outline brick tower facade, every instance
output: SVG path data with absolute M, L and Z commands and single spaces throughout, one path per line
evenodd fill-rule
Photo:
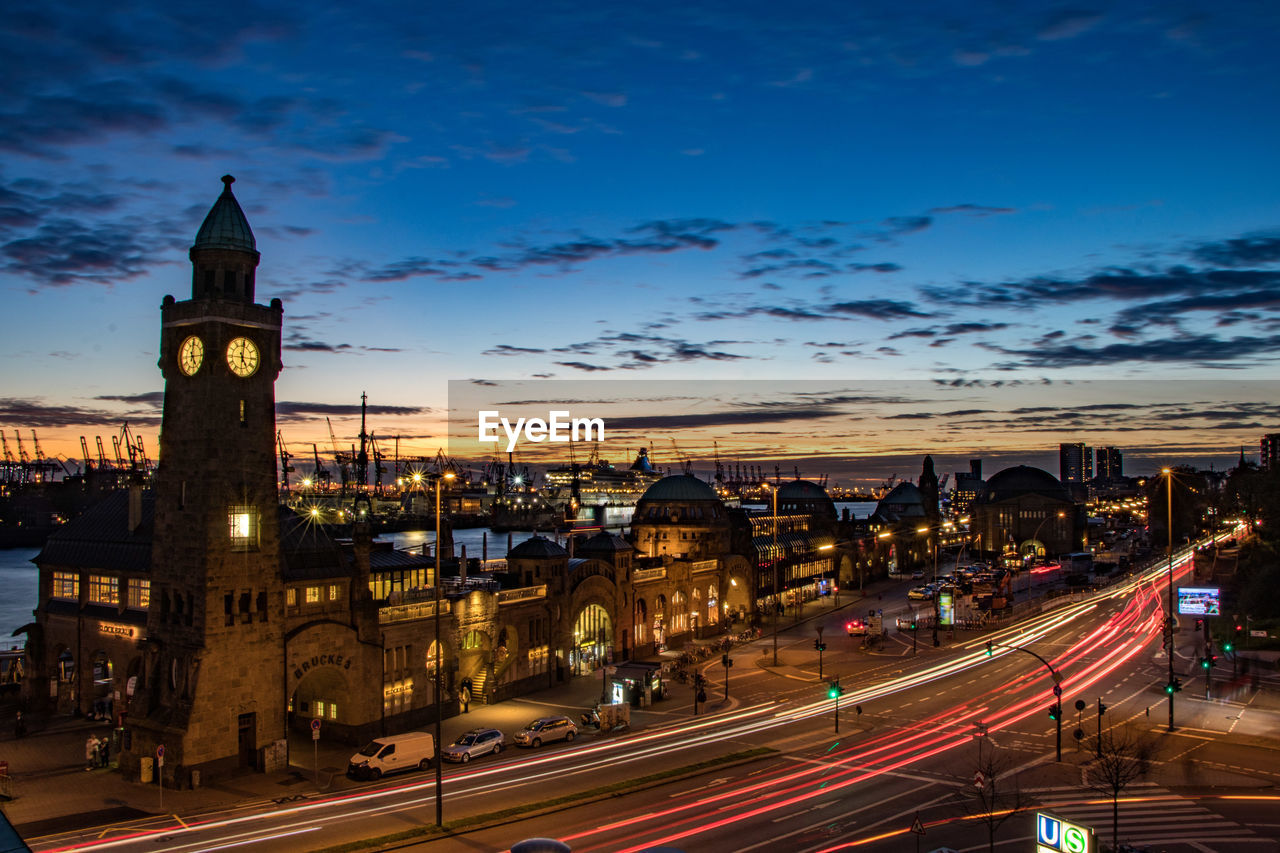
M 165 784 L 187 785 L 196 780 L 245 769 L 272 770 L 284 764 L 286 727 L 284 589 L 281 572 L 275 450 L 274 385 L 281 368 L 282 303 L 275 298 L 268 307 L 254 302 L 255 272 L 259 258 L 253 234 L 231 190 L 232 177 L 225 176 L 225 188 L 202 224 L 190 253 L 193 270 L 191 299 L 163 298 L 159 366 L 166 384 L 156 481 L 151 598 L 142 672 L 129 709 L 129 744 L 121 763 L 135 769 L 163 744 Z

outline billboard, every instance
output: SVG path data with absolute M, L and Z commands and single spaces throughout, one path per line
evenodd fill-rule
M 1177 613 L 1181 615 L 1202 616 L 1217 616 L 1221 614 L 1219 588 L 1179 587 L 1177 591 Z
M 948 591 L 938 592 L 938 602 L 939 624 L 944 627 L 949 627 L 953 625 L 954 619 L 954 607 L 953 594 Z

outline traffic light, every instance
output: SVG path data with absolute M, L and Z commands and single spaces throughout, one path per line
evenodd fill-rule
M 1107 707 L 1103 702 L 1099 701 L 1098 706 L 1098 714 L 1101 715 L 1106 713 Z
M 828 685 L 828 698 L 834 699 L 844 694 L 845 690 L 838 682 L 833 680 Z
M 1200 667 L 1205 670 L 1209 670 L 1212 666 L 1212 659 L 1208 657 L 1204 657 L 1200 658 Z
M 910 621 L 909 629 L 914 633 L 917 629 L 917 623 L 914 618 Z
M 1231 641 L 1228 641 L 1223 644 L 1222 649 L 1225 653 L 1229 653 L 1233 651 L 1234 646 Z
M 993 657 L 993 645 L 992 641 L 986 641 L 986 657 Z
M 1061 717 L 1061 706 L 1059 702 L 1049 706 L 1048 713 L 1051 720 L 1060 721 Z
M 826 644 L 820 640 L 814 640 L 814 648 L 820 652 L 825 651 Z
M 1198 632 L 1203 629 L 1203 620 L 1198 618 L 1195 622 L 1195 630 Z

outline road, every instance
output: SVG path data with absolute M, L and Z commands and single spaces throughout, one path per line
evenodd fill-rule
M 1194 684 L 1176 698 L 1186 720 L 1175 734 L 1163 732 L 1165 665 L 1158 657 L 1165 573 L 1157 567 L 1138 578 L 942 650 L 912 650 L 902 636 L 871 653 L 843 634 L 844 615 L 834 611 L 819 623 L 828 642 L 823 675 L 840 677 L 846 692 L 835 703 L 817 677 L 813 626 L 784 635 L 781 658 L 803 662 L 774 671 L 745 664 L 772 657 L 771 639 L 736 653 L 727 709 L 626 735 L 531 752 L 514 751 L 445 773 L 445 807 L 450 820 L 512 808 L 525 814 L 465 832 L 467 849 L 503 850 L 521 838 L 542 835 L 562 838 L 578 851 L 637 851 L 661 846 L 690 850 L 900 851 L 948 846 L 986 849 L 993 824 L 1000 842 L 1030 846 L 1032 803 L 1110 835 L 1111 801 L 1099 792 L 1090 734 L 1077 745 L 1073 730 L 1096 731 L 1098 699 L 1106 703 L 1104 730 L 1128 730 L 1159 745 L 1153 768 L 1164 786 L 1136 781 L 1121 793 L 1121 838 L 1176 853 L 1191 851 L 1279 850 L 1273 799 L 1222 799 L 1223 791 L 1260 798 L 1259 786 L 1276 782 L 1274 754 L 1262 756 L 1249 745 L 1220 743 L 1224 734 L 1274 730 L 1280 718 L 1191 699 Z M 415 777 L 287 806 L 213 814 L 182 826 L 164 817 L 114 830 L 41 839 L 40 850 L 70 849 L 198 851 L 248 847 L 264 851 L 313 849 L 406 832 L 405 846 L 456 850 L 459 837 L 423 842 L 417 833 L 434 823 L 434 779 Z M 612 797 L 597 790 L 611 781 L 649 775 L 763 746 L 773 753 Z M 1045 662 L 1062 675 L 1062 763 L 1056 760 L 1059 726 L 1049 718 L 1054 680 Z M 723 669 L 715 658 L 703 668 L 713 697 L 723 689 Z M 596 790 L 593 800 L 556 806 L 550 800 Z M 923 836 L 909 832 L 916 819 Z

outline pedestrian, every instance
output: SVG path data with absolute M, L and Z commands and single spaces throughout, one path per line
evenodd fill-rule
M 15 723 L 15 737 L 20 738 L 24 737 L 26 733 L 26 725 L 21 711 L 17 711 Z
M 98 748 L 96 736 L 90 734 L 86 740 L 85 751 L 86 771 L 91 771 L 96 764 Z
M 460 683 L 460 691 L 463 708 L 463 713 L 469 713 L 469 703 L 471 698 L 472 684 L 470 677 L 463 677 Z
M 111 746 L 109 738 L 105 736 L 100 739 L 100 759 L 102 768 L 109 768 L 110 745 Z

